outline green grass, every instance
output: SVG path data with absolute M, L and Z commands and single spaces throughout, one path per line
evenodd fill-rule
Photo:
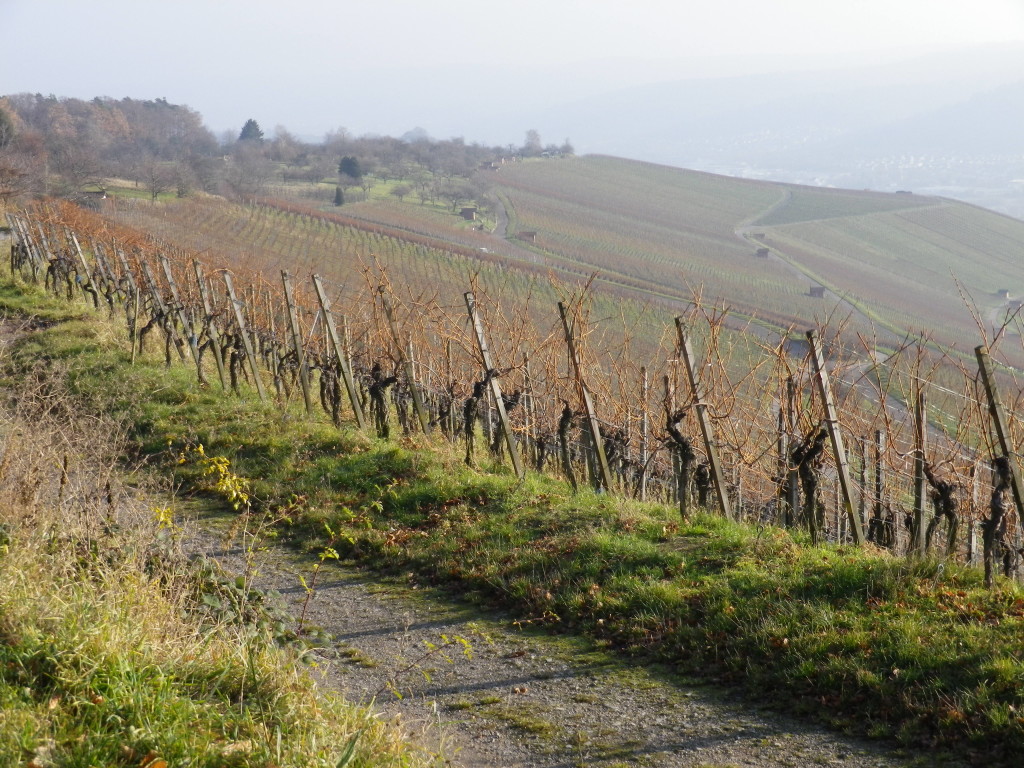
M 104 502 L 122 452 L 120 423 L 104 414 L 109 410 L 127 411 L 126 396 L 144 383 L 156 413 L 163 413 L 157 377 L 135 377 L 115 390 L 113 402 L 97 390 L 125 372 L 109 326 L 90 310 L 4 285 L 0 290 L 6 328 L 25 332 L 16 355 L 23 366 L 4 369 L 4 407 L 0 414 L 0 751 L 0 766 L 272 766 L 411 766 L 432 764 L 433 758 L 412 748 L 368 711 L 319 693 L 293 648 L 278 648 L 280 614 L 265 608 L 263 596 L 211 570 L 190 565 L 179 550 L 163 513 L 151 507 L 163 498 L 122 502 L 111 508 Z M 60 502 L 55 499 L 61 465 L 69 469 L 68 491 Z M 181 395 L 188 388 L 179 382 L 170 386 Z
M 0 624 L 3 636 L 0 653 L 0 765 L 51 764 L 74 766 L 144 764 L 146 754 L 172 765 L 334 765 L 357 732 L 367 728 L 378 730 L 359 750 L 362 765 L 397 764 L 398 749 L 364 712 L 311 696 L 303 672 L 289 673 L 273 647 L 256 645 L 225 628 L 200 634 L 182 614 L 187 605 L 171 593 L 174 574 L 162 573 L 162 584 L 132 561 L 110 565 L 113 554 L 106 548 L 124 541 L 98 543 L 99 561 L 76 563 L 73 550 L 59 545 L 41 551 L 37 536 L 22 533 L 9 540 L 0 564 Z M 10 523 L 10 508 L 2 516 Z
M 76 320 L 40 331 L 13 349 L 14 370 L 32 370 L 42 359 L 52 372 L 66 371 L 67 384 L 84 409 L 113 411 L 132 425 L 136 452 L 199 496 L 217 496 L 197 464 L 177 461 L 186 446 L 202 444 L 208 456 L 226 456 L 234 473 L 250 480 L 255 505 L 283 519 L 279 532 L 315 552 L 330 544 L 346 557 L 375 567 L 419 573 L 419 578 L 511 608 L 521 622 L 560 632 L 589 634 L 627 653 L 669 662 L 679 672 L 742 685 L 758 696 L 848 729 L 985 756 L 995 765 L 1024 748 L 1024 590 L 1008 582 L 986 592 L 976 571 L 928 561 L 912 562 L 849 547 L 810 547 L 800 534 L 743 526 L 703 514 L 681 524 L 673 510 L 584 492 L 575 495 L 560 481 L 532 475 L 520 484 L 501 466 L 485 466 L 483 474 L 464 467 L 458 451 L 421 437 L 385 442 L 273 408 L 199 389 L 182 366 L 168 370 L 148 356 L 131 368 L 113 335 L 98 321 Z

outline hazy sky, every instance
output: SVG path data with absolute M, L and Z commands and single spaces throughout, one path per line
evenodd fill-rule
M 0 0 L 0 29 L 4 30 L 0 72 L 0 93 L 33 92 L 63 96 L 161 97 L 196 108 L 214 130 L 236 130 L 252 115 L 268 132 L 279 123 L 302 135 L 321 136 L 331 128 L 398 134 L 420 124 L 439 137 L 461 133 L 474 111 L 542 104 L 634 83 L 812 65 L 820 67 L 980 43 L 1024 40 L 1024 0 L 515 0 L 507 3 L 449 0 Z M 510 136 L 520 140 L 526 125 L 510 125 Z M 465 132 L 466 139 L 498 140 Z

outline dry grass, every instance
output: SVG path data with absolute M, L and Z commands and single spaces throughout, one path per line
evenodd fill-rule
M 152 495 L 122 485 L 116 464 L 124 446 L 122 426 L 99 418 L 77 423 L 55 376 L 25 377 L 16 405 L 0 413 L 0 766 L 95 765 L 296 765 L 426 765 L 437 758 L 415 751 L 368 711 L 314 694 L 312 681 L 293 656 L 250 628 L 227 622 L 211 625 L 196 609 L 196 572 L 180 549 L 171 518 Z

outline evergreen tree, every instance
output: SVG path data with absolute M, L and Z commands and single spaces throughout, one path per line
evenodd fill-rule
M 334 197 L 334 206 L 341 206 L 344 202 L 344 198 L 342 190 L 340 186 L 336 186 L 336 189 Z
M 251 141 L 262 142 L 264 135 L 258 123 L 255 119 L 250 118 L 245 123 L 239 135 L 238 141 Z
M 359 162 L 357 158 L 352 156 L 345 156 L 341 158 L 338 170 L 339 174 L 346 175 L 357 181 L 361 179 L 363 174 Z

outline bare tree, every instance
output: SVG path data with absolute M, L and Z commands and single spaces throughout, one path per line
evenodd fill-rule
M 139 174 L 142 185 L 149 192 L 151 203 L 155 203 L 161 194 L 168 191 L 175 182 L 175 176 L 173 168 L 167 164 L 149 156 L 142 163 Z
M 274 164 L 266 157 L 263 147 L 252 142 L 245 142 L 238 145 L 225 172 L 225 182 L 233 195 L 241 199 L 251 198 L 262 193 L 271 179 L 274 171 Z
M 473 190 L 469 183 L 460 179 L 451 179 L 443 184 L 440 190 L 440 196 L 445 200 L 451 204 L 453 212 L 456 211 L 460 204 L 467 202 L 473 199 Z
M 526 132 L 525 142 L 522 151 L 523 155 L 527 157 L 539 157 L 543 150 L 543 146 L 539 132 L 535 129 L 531 129 Z
M 406 184 L 398 184 L 393 187 L 390 192 L 391 196 L 397 197 L 401 201 L 412 192 L 412 188 Z
M 59 145 L 50 155 L 50 167 L 57 177 L 57 193 L 69 197 L 77 197 L 89 186 L 104 186 L 105 182 L 99 159 L 88 147 L 81 147 L 72 142 L 67 142 Z

